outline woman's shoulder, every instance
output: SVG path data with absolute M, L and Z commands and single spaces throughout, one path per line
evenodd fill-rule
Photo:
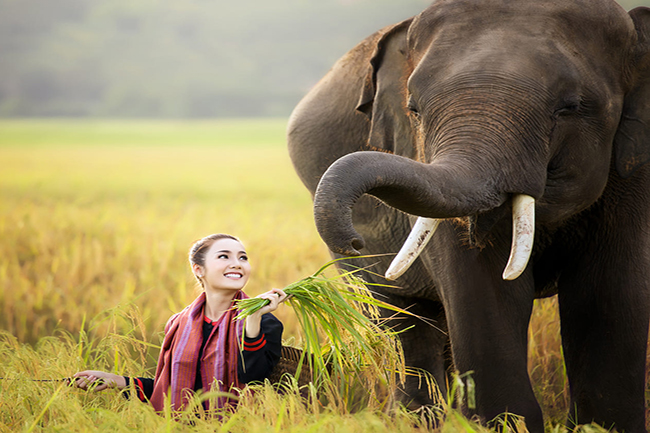
M 173 325 L 177 322 L 178 318 L 189 308 L 189 306 L 187 307 L 181 311 L 174 314 L 169 318 L 165 326 L 165 333 L 169 332 L 169 331 Z
M 174 324 L 180 313 L 176 313 L 170 317 L 167 322 L 164 329 L 165 333 L 168 333 L 171 328 Z

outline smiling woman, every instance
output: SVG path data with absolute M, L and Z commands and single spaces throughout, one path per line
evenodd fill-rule
M 251 267 L 243 244 L 234 236 L 223 234 L 214 234 L 197 241 L 190 250 L 189 259 L 193 273 L 203 288 L 202 292 L 192 304 L 170 318 L 165 328 L 165 335 L 158 361 L 155 378 L 131 378 L 101 371 L 89 370 L 75 373 L 78 388 L 100 391 L 110 387 L 121 389 L 128 387 L 133 380 L 137 396 L 141 401 L 150 401 L 157 411 L 163 411 L 165 399 L 170 398 L 172 409 L 177 410 L 185 408 L 192 397 L 192 391 L 216 391 L 220 393 L 217 398 L 204 401 L 203 408 L 207 410 L 215 410 L 234 404 L 234 400 L 225 393 L 234 393 L 246 383 L 262 380 L 268 376 L 280 358 L 283 324 L 271 314 L 287 296 L 281 289 L 273 289 L 257 297 L 270 300 L 269 304 L 243 321 L 236 319 L 238 312 L 233 306 L 234 301 L 247 298 L 243 290 L 251 274 Z M 244 345 L 239 346 L 244 333 Z

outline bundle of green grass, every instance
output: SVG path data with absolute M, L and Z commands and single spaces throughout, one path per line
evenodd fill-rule
M 399 383 L 403 383 L 407 374 L 418 374 L 406 368 L 401 347 L 395 331 L 390 328 L 390 319 L 380 319 L 379 308 L 414 316 L 410 312 L 377 299 L 368 287 L 379 285 L 363 281 L 357 274 L 365 269 L 350 266 L 352 270 L 325 273 L 333 264 L 343 259 L 328 262 L 312 275 L 291 284 L 283 289 L 288 296 L 288 303 L 294 309 L 302 331 L 302 353 L 295 376 L 308 374 L 310 390 L 345 410 L 371 406 L 382 408 L 390 402 L 390 396 Z M 246 318 L 271 301 L 260 298 L 249 298 L 237 301 L 236 307 L 240 312 L 236 319 Z

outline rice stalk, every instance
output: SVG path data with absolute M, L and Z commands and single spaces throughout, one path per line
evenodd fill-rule
M 332 276 L 324 275 L 327 269 L 342 258 L 326 263 L 312 275 L 290 284 L 283 289 L 288 296 L 288 303 L 294 310 L 303 335 L 303 352 L 296 375 L 304 374 L 301 369 L 305 363 L 312 375 L 311 379 L 318 389 L 322 398 L 346 411 L 369 406 L 387 407 L 391 392 L 386 390 L 394 390 L 398 384 L 404 382 L 407 372 L 397 334 L 387 326 L 387 319 L 380 319 L 379 308 L 405 314 L 414 315 L 407 311 L 375 298 L 366 286 L 379 285 L 367 283 L 356 275 L 363 267 L 339 272 Z M 234 307 L 240 311 L 235 319 L 245 319 L 269 303 L 267 299 L 249 298 L 237 301 Z
M 55 391 L 52 395 L 52 397 L 48 400 L 46 404 L 41 411 L 39 415 L 35 418 L 33 422 L 27 431 L 32 432 L 36 426 L 41 420 L 54 401 L 57 397 L 60 392 L 66 384 L 62 383 Z

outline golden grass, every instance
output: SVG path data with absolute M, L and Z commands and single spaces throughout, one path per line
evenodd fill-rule
M 59 137 L 73 136 L 78 122 L 34 124 L 35 130 L 43 129 L 53 140 L 51 145 L 41 137 L 36 145 L 28 139 L 34 134 L 30 123 L 24 124 L 24 138 L 19 135 L 13 123 L 0 123 L 0 139 L 8 138 L 2 132 L 6 127 L 12 131 L 10 144 L 0 141 L 0 159 L 3 163 L 0 179 L 0 327 L 8 330 L 22 341 L 35 342 L 41 336 L 50 335 L 57 326 L 76 334 L 85 316 L 89 318 L 115 305 L 136 302 L 150 332 L 158 332 L 171 314 L 190 302 L 196 295 L 193 278 L 187 263 L 187 251 L 194 240 L 213 232 L 227 232 L 239 236 L 247 247 L 255 270 L 247 291 L 254 295 L 273 287 L 281 287 L 306 275 L 329 258 L 326 249 L 318 239 L 311 217 L 310 198 L 294 174 L 283 143 L 283 120 L 272 123 L 252 124 L 251 129 L 267 128 L 268 142 L 253 144 L 232 141 L 231 124 L 224 124 L 226 139 L 221 136 L 222 124 L 196 126 L 207 135 L 200 144 L 184 143 L 183 129 L 196 136 L 195 125 L 187 124 L 176 135 L 177 145 L 156 145 L 155 139 L 169 131 L 165 123 L 127 124 L 126 130 L 132 133 L 127 143 L 105 144 L 101 131 L 113 129 L 99 123 L 96 134 L 85 133 L 94 142 L 65 144 Z M 214 147 L 204 146 L 209 136 L 215 143 Z
M 29 378 L 62 378 L 89 367 L 133 375 L 151 375 L 163 326 L 170 315 L 192 301 L 197 293 L 186 255 L 193 241 L 215 231 L 238 235 L 246 245 L 255 271 L 246 291 L 253 296 L 274 287 L 283 287 L 308 275 L 330 259 L 314 228 L 309 194 L 296 177 L 287 154 L 284 139 L 285 120 L 193 122 L 33 121 L 0 121 L 0 328 L 6 332 L 0 337 L 0 376 L 19 380 L 0 380 L 0 431 L 66 431 L 292 431 L 381 432 L 422 431 L 421 419 L 400 409 L 385 413 L 372 409 L 354 413 L 313 401 L 307 404 L 296 394 L 277 395 L 268 385 L 245 397 L 237 412 L 216 424 L 197 420 L 192 427 L 155 415 L 149 406 L 120 398 L 115 392 L 87 393 L 55 383 L 30 382 Z M 567 404 L 567 386 L 563 368 L 555 300 L 537 302 L 530 330 L 530 369 L 536 392 L 549 419 L 549 429 L 561 433 Z M 486 430 L 445 407 L 442 432 Z M 285 323 L 285 339 L 298 336 L 298 323 L 290 308 L 281 306 L 276 315 Z

